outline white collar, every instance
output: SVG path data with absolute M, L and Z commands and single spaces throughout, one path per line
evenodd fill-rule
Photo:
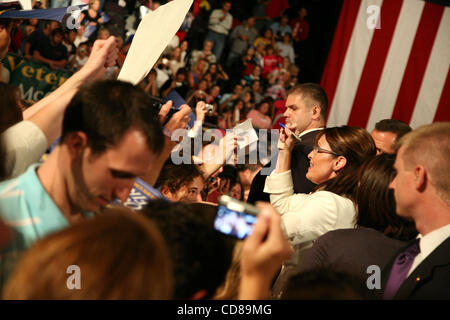
M 318 130 L 322 130 L 326 128 L 322 127 L 321 128 L 317 128 L 309 129 L 304 131 L 299 134 L 299 137 L 301 137 L 305 135 L 310 132 Z
M 449 225 L 444 226 L 429 233 L 424 236 L 423 237 L 420 233 L 417 237 L 420 238 L 420 255 L 426 257 L 433 251 L 443 242 L 450 237 L 450 223 Z

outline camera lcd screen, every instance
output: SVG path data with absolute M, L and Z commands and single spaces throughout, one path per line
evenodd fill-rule
M 245 212 L 241 212 L 235 211 L 230 209 L 225 206 L 219 205 L 217 215 L 214 224 L 215 229 L 225 234 L 235 237 L 239 239 L 243 239 L 247 236 L 252 233 L 253 225 L 256 220 L 256 216 Z

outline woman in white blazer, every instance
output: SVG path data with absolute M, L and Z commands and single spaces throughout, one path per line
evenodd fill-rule
M 271 203 L 281 215 L 283 227 L 289 241 L 294 246 L 294 253 L 289 260 L 284 263 L 279 276 L 272 289 L 272 297 L 277 299 L 283 285 L 283 281 L 299 263 L 318 237 L 332 230 L 348 228 L 354 228 L 356 221 L 356 212 L 354 202 L 354 196 L 357 183 L 357 174 L 359 166 L 368 159 L 376 156 L 376 149 L 373 139 L 364 128 L 343 126 L 341 127 L 326 128 L 317 134 L 313 150 L 308 156 L 311 162 L 305 177 L 317 185 L 315 191 L 309 194 L 294 194 L 290 168 L 291 154 L 296 138 L 289 132 L 281 128 L 278 157 L 276 169 L 266 180 L 264 192 L 269 193 Z
M 290 133 L 281 128 L 280 141 L 283 146 L 279 151 L 276 170 L 267 178 L 264 191 L 270 194 L 270 202 L 281 214 L 284 229 L 290 243 L 295 246 L 294 264 L 303 256 L 304 250 L 310 248 L 314 240 L 326 232 L 337 229 L 354 227 L 356 214 L 354 202 L 354 194 L 357 183 L 357 169 L 366 160 L 376 155 L 376 147 L 370 134 L 364 129 L 357 127 L 344 126 L 340 127 L 327 128 L 317 134 L 313 151 L 308 155 L 310 166 L 306 175 L 307 179 L 318 185 L 313 193 L 307 194 L 294 194 L 290 168 L 291 154 L 296 138 Z

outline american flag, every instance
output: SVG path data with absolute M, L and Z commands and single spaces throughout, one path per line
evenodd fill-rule
M 344 0 L 331 48 L 322 78 L 321 84 L 329 96 L 329 111 L 327 126 L 336 126 L 346 124 L 353 126 L 360 126 L 372 130 L 377 122 L 382 119 L 391 118 L 404 121 L 414 128 L 424 124 L 441 121 L 450 121 L 450 7 L 418 0 Z

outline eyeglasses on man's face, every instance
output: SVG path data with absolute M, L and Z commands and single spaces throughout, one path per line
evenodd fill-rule
M 316 153 L 324 153 L 331 154 L 337 157 L 337 156 L 341 156 L 341 155 L 333 151 L 321 148 L 322 147 L 314 146 L 313 149 Z

